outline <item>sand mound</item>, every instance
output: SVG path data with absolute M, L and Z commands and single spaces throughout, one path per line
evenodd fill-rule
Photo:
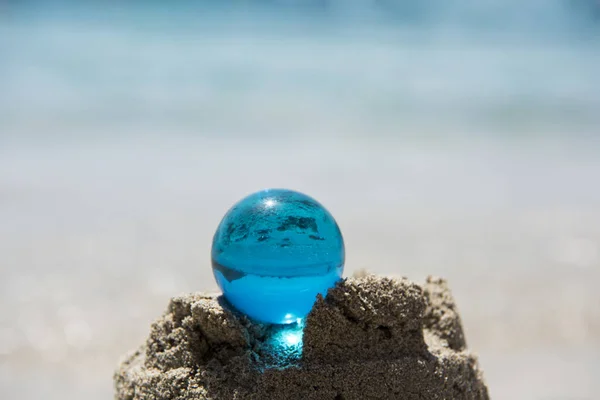
M 299 341 L 301 330 L 253 323 L 230 309 L 220 296 L 193 294 L 172 299 L 164 316 L 153 324 L 146 344 L 125 359 L 115 375 L 116 400 L 209 399 L 361 400 L 370 399 L 489 399 L 476 357 L 467 351 L 459 316 L 445 280 L 430 277 L 423 287 L 404 279 L 393 279 L 370 276 L 346 279 L 330 290 L 326 299 L 319 298 L 305 322 L 302 345 Z

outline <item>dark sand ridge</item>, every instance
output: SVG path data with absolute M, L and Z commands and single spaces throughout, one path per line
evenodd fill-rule
M 407 280 L 368 276 L 346 279 L 330 290 L 325 300 L 320 296 L 305 322 L 303 353 L 275 351 L 269 338 L 277 331 L 276 327 L 257 324 L 228 309 L 217 295 L 193 294 L 172 299 L 165 314 L 153 324 L 146 344 L 125 359 L 115 375 L 116 400 L 209 399 L 316 399 L 320 400 L 409 399 L 490 399 L 475 356 L 467 350 L 460 319 L 445 280 L 430 277 L 422 287 Z

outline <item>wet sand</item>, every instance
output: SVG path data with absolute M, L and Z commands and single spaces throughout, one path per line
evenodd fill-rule
M 422 287 L 405 279 L 392 279 L 366 274 L 359 278 L 348 278 L 338 283 L 324 298 L 320 296 L 301 327 L 258 324 L 232 309 L 222 297 L 199 294 L 193 294 L 172 299 L 165 314 L 152 325 L 148 340 L 122 363 L 115 375 L 116 400 L 214 399 L 310 399 L 321 400 L 382 399 L 456 399 L 489 400 L 488 391 L 475 355 L 468 351 L 457 307 L 445 280 L 430 277 Z

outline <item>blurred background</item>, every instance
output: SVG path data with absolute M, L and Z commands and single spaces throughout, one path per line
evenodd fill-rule
M 151 322 L 163 312 L 170 297 L 183 292 L 216 290 L 209 259 L 211 237 L 224 212 L 244 195 L 265 187 L 290 187 L 317 198 L 335 215 L 347 241 L 347 275 L 363 267 L 380 274 L 406 276 L 421 283 L 429 273 L 448 278 L 462 314 L 471 350 L 478 352 L 493 399 L 599 399 L 600 386 L 600 115 L 600 2 L 593 0 L 361 0 L 36 1 L 0 0 L 0 399 L 100 400 L 113 397 L 112 374 L 121 356 L 144 341 Z

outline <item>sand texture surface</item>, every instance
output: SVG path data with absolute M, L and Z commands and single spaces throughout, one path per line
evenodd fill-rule
M 467 350 L 459 315 L 445 280 L 430 277 L 422 287 L 407 280 L 368 276 L 348 278 L 330 290 L 326 299 L 319 298 L 305 322 L 302 353 L 297 347 L 281 348 L 271 339 L 281 332 L 281 328 L 257 324 L 229 309 L 222 299 L 215 295 L 193 294 L 172 299 L 165 314 L 153 324 L 147 342 L 124 360 L 115 375 L 116 400 L 209 399 L 317 399 L 321 400 L 386 399 L 489 399 L 488 392 L 475 356 Z

